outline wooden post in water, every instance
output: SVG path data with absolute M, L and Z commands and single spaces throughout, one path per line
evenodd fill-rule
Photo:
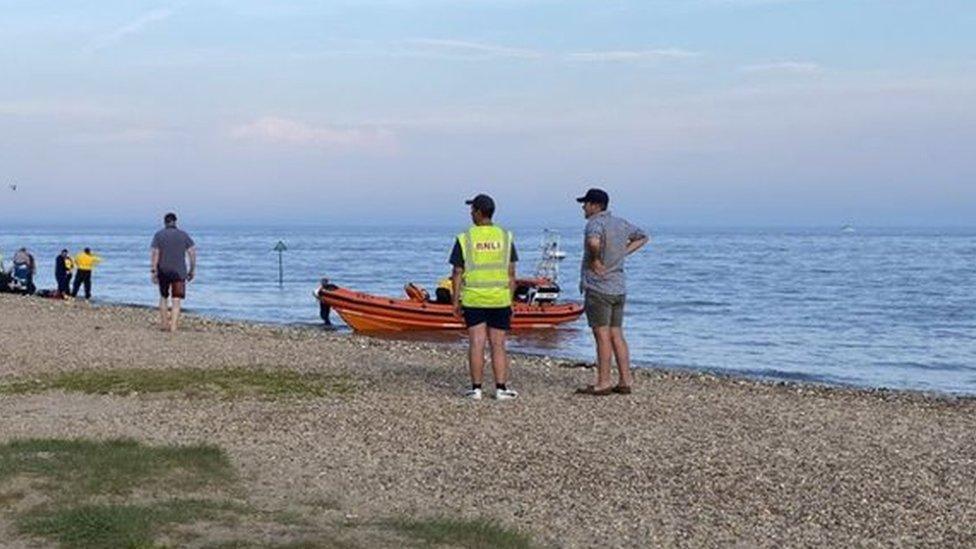
M 279 241 L 274 248 L 274 251 L 278 252 L 279 266 L 279 287 L 283 287 L 283 252 L 288 249 L 283 241 Z

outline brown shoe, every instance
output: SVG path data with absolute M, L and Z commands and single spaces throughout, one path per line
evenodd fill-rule
M 584 388 L 580 388 L 576 390 L 576 394 L 579 394 L 595 396 L 605 396 L 609 395 L 614 391 L 614 387 L 608 387 L 604 389 L 598 390 L 592 385 L 589 385 Z
M 624 395 L 628 395 L 632 393 L 632 386 L 628 385 L 626 386 L 618 385 L 612 388 L 612 390 L 615 393 Z

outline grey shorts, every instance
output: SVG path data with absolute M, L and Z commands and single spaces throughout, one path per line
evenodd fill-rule
M 625 299 L 625 295 L 609 295 L 591 290 L 587 290 L 585 297 L 585 310 L 589 326 L 591 327 L 622 327 L 623 322 Z

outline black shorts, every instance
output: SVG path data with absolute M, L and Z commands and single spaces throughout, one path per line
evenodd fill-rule
M 474 308 L 462 307 L 462 313 L 468 328 L 487 323 L 489 328 L 508 331 L 511 327 L 512 307 L 496 308 Z
M 185 299 L 185 280 L 179 274 L 161 271 L 157 274 L 159 286 L 160 296 L 163 298 L 169 298 L 171 293 L 173 298 L 181 299 Z

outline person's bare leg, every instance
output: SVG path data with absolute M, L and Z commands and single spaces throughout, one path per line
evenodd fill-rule
M 488 332 L 491 348 L 491 355 L 493 375 L 495 384 L 506 384 L 508 375 L 508 358 L 506 348 L 506 331 L 489 327 Z
M 483 384 L 484 360 L 484 354 L 487 335 L 487 325 L 483 323 L 478 325 L 468 328 L 469 340 L 469 370 L 472 384 Z
M 181 299 L 173 297 L 172 300 L 172 309 L 170 315 L 170 331 L 175 332 L 177 331 L 180 316 L 181 308 Z
M 159 303 L 160 325 L 160 329 L 164 331 L 169 329 L 169 323 L 168 302 L 167 298 L 160 297 Z
M 596 342 L 597 358 L 597 366 L 596 379 L 594 385 L 594 390 L 603 390 L 612 386 L 610 375 L 612 350 L 612 345 L 609 327 L 604 326 L 592 328 Z
M 622 328 L 618 327 L 610 328 L 610 334 L 613 352 L 615 357 L 619 375 L 619 380 L 618 385 L 628 387 L 632 385 L 632 378 L 630 364 L 630 358 L 628 345 L 624 336 Z

